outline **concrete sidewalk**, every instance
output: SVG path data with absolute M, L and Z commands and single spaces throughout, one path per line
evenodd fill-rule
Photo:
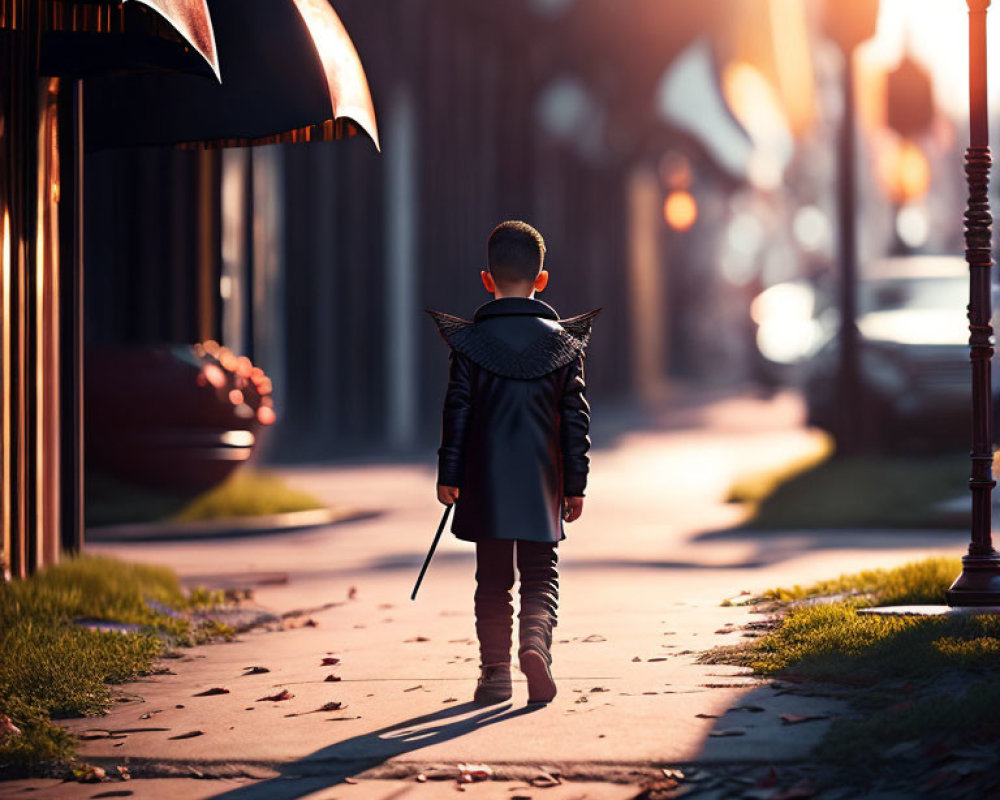
M 430 467 L 392 465 L 285 470 L 291 481 L 334 502 L 386 509 L 380 517 L 328 528 L 240 540 L 108 544 L 93 550 L 173 566 L 191 584 L 253 587 L 258 602 L 280 613 L 302 608 L 291 629 L 252 632 L 231 643 L 195 648 L 165 662 L 172 672 L 120 688 L 126 698 L 106 717 L 66 722 L 85 738 L 81 755 L 110 768 L 127 764 L 138 780 L 114 785 L 0 783 L 0 797 L 80 798 L 117 790 L 155 798 L 424 798 L 455 791 L 456 781 L 417 783 L 414 776 L 429 770 L 454 770 L 459 763 L 484 763 L 511 782 L 464 786 L 476 797 L 635 798 L 642 782 L 678 766 L 687 772 L 688 797 L 769 797 L 808 774 L 808 753 L 844 706 L 832 697 L 798 697 L 735 668 L 697 664 L 698 653 L 739 639 L 749 611 L 719 604 L 742 591 L 808 582 L 861 568 L 893 566 L 934 553 L 960 554 L 966 537 L 953 531 L 703 535 L 738 524 L 746 511 L 722 502 L 733 477 L 748 470 L 784 463 L 810 447 L 793 402 L 735 398 L 708 405 L 691 425 L 625 435 L 614 447 L 596 450 L 585 513 L 560 547 L 560 619 L 553 656 L 559 694 L 549 707 L 527 708 L 522 681 L 510 703 L 484 710 L 470 705 L 478 662 L 471 608 L 474 569 L 471 546 L 446 536 L 415 604 L 407 598 L 439 514 Z M 748 794 L 773 766 L 780 777 L 773 791 Z M 542 774 L 559 774 L 565 783 L 545 790 L 528 782 Z M 250 666 L 265 666 L 267 673 L 243 675 Z M 295 697 L 263 701 L 285 690 Z M 229 693 L 197 697 L 213 687 Z

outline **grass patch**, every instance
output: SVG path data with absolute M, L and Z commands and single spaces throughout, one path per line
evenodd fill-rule
M 778 588 L 765 592 L 764 598 L 783 602 L 803 600 L 810 598 L 849 596 L 865 596 L 869 605 L 946 604 L 946 590 L 961 571 L 961 559 L 938 557 L 908 564 L 889 570 L 881 569 L 864 571 L 821 581 L 805 587 L 797 585 L 790 588 Z
M 324 504 L 309 493 L 289 487 L 283 479 L 270 473 L 246 469 L 236 471 L 223 483 L 193 500 L 171 518 L 177 521 L 189 521 L 275 514 L 323 508 Z
M 0 738 L 0 776 L 39 769 L 46 763 L 70 758 L 76 740 L 51 722 L 52 718 L 100 713 L 114 701 L 110 684 L 128 681 L 148 671 L 167 643 L 190 644 L 227 631 L 217 625 L 197 625 L 182 613 L 221 599 L 205 591 L 185 595 L 174 573 L 162 567 L 129 564 L 108 558 L 85 556 L 65 561 L 30 578 L 0 585 L 0 713 L 8 716 L 23 734 Z M 73 622 L 82 618 L 95 618 L 138 626 L 134 633 L 102 632 L 81 627 Z
M 949 743 L 953 745 L 987 745 L 992 749 L 1000 735 L 1000 719 L 996 712 L 1000 698 L 1000 684 L 993 680 L 973 681 L 964 691 L 927 697 L 913 701 L 896 702 L 888 707 L 872 711 L 866 719 L 837 721 L 820 747 L 820 755 L 828 760 L 871 772 L 878 771 L 881 754 L 891 758 L 891 749 L 909 742 L 918 742 L 924 745 Z M 984 768 L 991 766 L 988 762 L 983 764 Z
M 878 769 L 878 755 L 901 743 L 988 743 L 1000 736 L 1000 718 L 995 714 L 1000 694 L 1000 615 L 933 617 L 886 617 L 857 614 L 859 608 L 877 605 L 916 604 L 943 604 L 946 590 L 962 568 L 959 559 L 933 558 L 889 570 L 864 571 L 811 585 L 771 590 L 762 599 L 777 603 L 779 611 L 773 628 L 759 639 L 741 645 L 719 648 L 704 655 L 703 662 L 745 665 L 762 675 L 849 687 L 849 697 L 864 718 L 835 721 L 819 750 L 822 757 L 851 764 L 855 770 Z
M 705 658 L 742 664 L 766 675 L 792 675 L 811 680 L 858 685 L 874 685 L 886 679 L 913 680 L 932 677 L 956 669 L 973 669 L 991 665 L 989 654 L 1000 648 L 1000 616 L 952 617 L 887 617 L 857 614 L 859 608 L 878 605 L 923 604 L 944 604 L 946 589 L 962 569 L 959 559 L 933 558 L 888 570 L 870 570 L 809 585 L 770 590 L 761 599 L 774 601 L 783 606 L 775 627 L 766 635 L 750 643 L 714 651 Z M 808 602 L 830 598 L 832 602 Z
M 936 504 L 961 494 L 965 486 L 968 470 L 967 458 L 948 456 L 920 458 L 830 458 L 828 453 L 797 462 L 778 472 L 770 471 L 740 479 L 731 489 L 730 496 L 735 501 L 752 503 L 753 511 L 745 526 L 756 529 L 882 528 L 956 527 L 965 525 L 960 519 L 941 515 L 933 508 Z
M 87 499 L 86 524 L 91 527 L 132 523 L 147 523 L 168 521 L 185 522 L 266 515 L 323 508 L 324 504 L 309 493 L 289 487 L 284 479 L 271 473 L 240 467 L 224 482 L 202 494 L 192 497 L 133 486 L 102 474 L 88 474 L 86 482 Z
M 727 503 L 746 503 L 756 507 L 775 492 L 784 483 L 828 460 L 834 453 L 835 444 L 832 436 L 817 432 L 810 442 L 810 449 L 803 455 L 775 468 L 759 470 L 746 473 L 737 477 L 732 484 L 726 497 Z

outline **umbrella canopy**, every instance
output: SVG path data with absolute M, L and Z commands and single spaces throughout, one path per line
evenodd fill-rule
M 218 78 L 219 68 L 211 20 L 205 0 L 94 0 L 87 2 L 72 0 L 0 0 L 0 30 L 37 32 L 39 73 L 48 76 L 81 76 L 110 73 L 140 69 L 165 69 L 199 73 Z
M 338 139 L 362 129 L 378 147 L 377 127 L 365 73 L 349 35 L 327 0 L 209 0 L 221 69 L 221 84 L 194 75 L 157 73 L 104 76 L 86 80 L 85 147 L 91 149 L 130 145 L 184 144 L 203 147 L 231 146 Z

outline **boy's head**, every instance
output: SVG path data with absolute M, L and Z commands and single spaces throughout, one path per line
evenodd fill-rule
M 548 274 L 543 268 L 545 251 L 544 239 L 536 229 L 523 221 L 505 221 L 491 231 L 488 243 L 488 271 L 481 272 L 485 289 L 497 297 L 516 296 L 530 297 L 534 292 L 543 290 L 547 284 Z

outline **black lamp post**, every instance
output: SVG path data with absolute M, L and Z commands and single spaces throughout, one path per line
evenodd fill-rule
M 840 273 L 840 308 L 838 398 L 839 417 L 835 432 L 838 455 L 852 455 L 865 449 L 870 433 L 865 417 L 859 370 L 858 334 L 856 325 L 857 247 L 856 133 L 854 85 L 855 79 L 853 56 L 857 46 L 874 35 L 879 5 L 878 0 L 827 0 L 825 11 L 825 26 L 830 37 L 839 45 L 844 57 L 843 84 L 844 103 L 838 146 L 838 170 L 837 193 L 838 217 L 838 258 Z
M 993 448 L 991 430 L 991 359 L 993 354 L 991 316 L 992 220 L 988 195 L 989 174 L 991 159 L 988 136 L 986 19 L 990 0 L 967 0 L 970 19 L 970 146 L 967 151 L 965 168 L 969 189 L 968 207 L 965 213 L 966 258 L 970 268 L 970 300 L 968 308 L 972 373 L 972 440 L 970 489 L 972 494 L 972 520 L 971 541 L 967 555 L 963 557 L 963 571 L 948 591 L 948 603 L 953 606 L 1000 606 L 1000 555 L 993 548 L 991 533 L 991 495 L 995 482 L 992 476 Z

